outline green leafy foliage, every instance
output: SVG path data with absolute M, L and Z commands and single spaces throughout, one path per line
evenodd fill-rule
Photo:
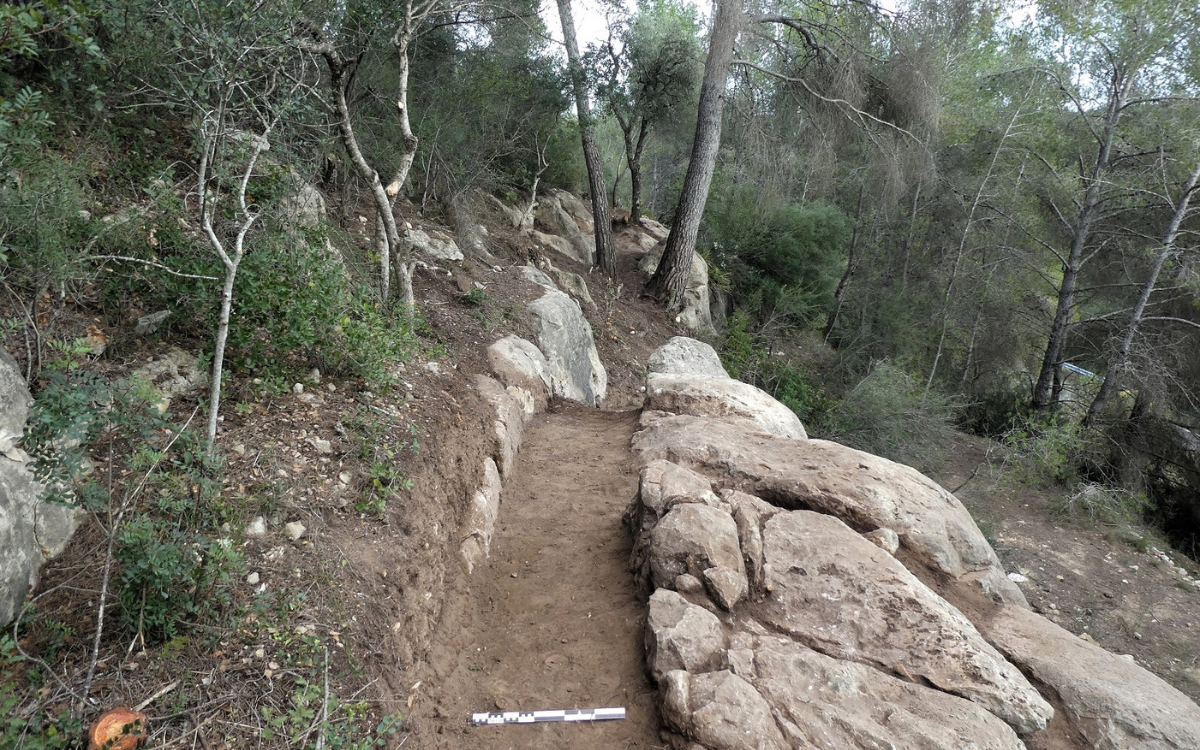
M 753 191 L 735 188 L 719 196 L 706 215 L 707 254 L 714 264 L 729 273 L 734 301 L 762 321 L 773 317 L 802 327 L 822 318 L 828 311 L 850 229 L 849 222 L 839 209 L 825 204 L 760 206 Z
M 852 447 L 912 466 L 924 472 L 934 470 L 945 460 L 956 439 L 955 424 L 959 407 L 955 402 L 934 390 L 925 391 L 920 381 L 891 362 L 883 361 L 876 364 L 866 376 L 855 385 L 829 414 L 826 427 L 831 437 Z
M 196 623 L 219 621 L 232 604 L 234 586 L 242 568 L 242 554 L 233 548 L 231 539 L 220 528 L 230 518 L 228 501 L 222 496 L 219 461 L 208 458 L 199 435 L 187 430 L 178 437 L 168 456 L 147 449 L 134 457 L 130 467 L 146 471 L 145 500 L 138 515 L 120 527 L 117 534 L 115 557 L 120 566 L 117 590 L 122 620 L 126 627 L 151 642 L 169 641 Z
M 30 691 L 26 679 L 31 676 L 28 671 L 29 665 L 17 649 L 11 633 L 0 634 L 0 750 L 55 750 L 77 747 L 78 740 L 84 729 L 82 723 L 67 712 L 53 713 L 35 703 L 32 711 L 26 706 Z
M 722 362 L 731 376 L 742 380 L 765 390 L 794 412 L 805 423 L 822 421 L 834 402 L 806 369 L 791 362 L 772 356 L 772 351 L 762 337 L 752 332 L 752 321 L 745 311 L 737 311 L 728 322 L 726 333 L 721 343 Z

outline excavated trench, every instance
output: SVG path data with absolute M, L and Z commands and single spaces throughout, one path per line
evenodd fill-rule
M 638 412 L 606 412 L 565 403 L 533 418 L 527 428 L 514 473 L 504 487 L 502 507 L 489 559 L 471 575 L 471 596 L 448 609 L 430 656 L 430 679 L 412 716 L 418 747 L 487 750 L 494 748 L 601 750 L 662 747 L 654 691 L 645 672 L 642 643 L 646 601 L 629 570 L 630 539 L 621 517 L 638 490 L 638 473 L 630 452 L 630 440 L 637 426 Z M 625 707 L 627 719 L 593 724 L 559 723 L 473 727 L 468 722 L 472 712 L 589 708 Z

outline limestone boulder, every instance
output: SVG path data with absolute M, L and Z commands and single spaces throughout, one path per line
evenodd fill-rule
M 764 582 L 768 595 L 755 614 L 759 622 L 825 655 L 922 680 L 940 690 L 970 700 L 1000 718 L 1021 734 L 1044 729 L 1054 712 L 1019 671 L 994 649 L 960 612 L 918 580 L 891 556 L 832 516 L 806 511 L 774 514 L 763 526 Z
M 22 376 L 17 361 L 7 352 L 0 348 L 0 454 L 6 453 L 15 447 L 22 437 L 33 401 L 25 381 Z
M 684 736 L 697 742 L 709 750 L 788 750 L 792 747 L 783 736 L 773 717 L 771 706 L 747 681 L 727 670 L 694 675 L 681 670 L 666 673 L 663 680 L 662 716 L 667 725 Z
M 679 575 L 687 573 L 701 579 L 716 602 L 728 611 L 748 592 L 748 583 L 739 543 L 736 523 L 730 514 L 721 509 L 696 503 L 684 503 L 674 507 L 654 527 L 650 534 L 649 571 L 652 584 L 658 588 L 670 587 Z
M 647 376 L 646 408 L 701 417 L 740 416 L 752 420 L 765 432 L 779 437 L 804 440 L 808 438 L 802 422 L 793 411 L 759 388 L 735 379 L 659 373 L 652 373 Z
M 578 263 L 590 264 L 590 257 L 567 238 L 558 235 L 545 233 L 533 229 L 530 234 L 536 244 L 544 249 L 551 250 L 568 259 Z
M 499 511 L 502 485 L 498 467 L 493 459 L 489 458 L 484 461 L 480 486 L 473 495 L 463 526 L 464 539 L 460 545 L 459 555 L 461 564 L 468 575 L 479 565 L 487 559 Z
M 439 260 L 456 262 L 464 260 L 464 256 L 453 237 L 447 233 L 436 230 L 407 229 L 404 234 L 403 240 L 415 253 Z
M 1070 723 L 1085 739 L 1088 747 L 1104 750 L 1192 750 L 1200 746 L 1200 708 L 1184 694 L 1130 660 L 1116 655 L 1085 641 L 1033 612 L 1017 607 L 1002 607 L 996 615 L 980 625 L 983 632 L 998 649 L 1040 683 L 1056 694 Z
M 695 673 L 702 673 L 722 667 L 725 644 L 725 635 L 721 623 L 715 615 L 702 607 L 692 604 L 680 594 L 666 589 L 657 589 L 650 598 L 646 632 L 646 653 L 652 676 L 659 682 L 667 672 L 680 669 Z
M 666 239 L 669 234 L 669 227 L 655 220 L 645 217 L 641 217 L 639 221 L 640 225 L 645 231 L 649 235 L 657 242 Z
M 303 229 L 314 229 L 320 226 L 326 215 L 326 204 L 323 197 L 317 188 L 305 180 L 292 170 L 287 170 L 284 175 L 284 179 L 291 188 L 290 193 L 280 201 L 279 214 L 285 226 Z
M 923 563 L 956 579 L 979 581 L 998 600 L 1027 607 L 1017 586 L 1006 579 L 1000 561 L 962 504 L 949 492 L 910 467 L 828 441 L 784 439 L 765 433 L 756 421 L 736 417 L 708 418 L 647 412 L 643 416 L 643 428 L 633 437 L 634 452 L 643 463 L 660 459 L 712 475 L 718 475 L 777 506 L 788 509 L 810 509 L 836 516 L 855 528 L 868 531 L 886 527 L 897 534 L 901 548 Z
M 550 386 L 549 366 L 544 354 L 532 343 L 513 334 L 498 340 L 488 347 L 487 356 L 490 367 L 496 376 L 507 389 L 519 389 L 529 396 L 534 410 L 544 410 L 548 398 Z
M 661 374 L 718 378 L 728 378 L 729 376 L 722 364 L 719 356 L 713 347 L 701 341 L 689 337 L 677 336 L 672 338 L 653 352 L 648 360 L 647 367 L 649 374 Z
M 7 625 L 19 612 L 30 589 L 36 584 L 41 566 L 64 550 L 77 527 L 80 516 L 77 508 L 44 502 L 45 491 L 31 473 L 28 455 L 15 445 L 21 440 L 33 401 L 15 360 L 6 352 L 0 349 L 0 444 L 3 448 L 0 452 L 0 627 Z
M 131 376 L 155 387 L 160 397 L 159 408 L 165 412 L 173 399 L 193 396 L 201 392 L 208 384 L 209 375 L 207 369 L 200 366 L 198 357 L 180 349 L 172 347 L 166 353 L 155 358 L 135 371 Z
M 710 333 L 714 332 L 710 306 L 711 302 L 708 281 L 708 264 L 699 253 L 693 253 L 689 277 L 685 290 L 683 309 L 680 313 L 678 320 L 690 330 Z M 654 275 L 665 249 L 665 240 L 658 243 L 642 257 L 638 266 L 646 275 Z
M 639 493 L 626 512 L 626 520 L 632 532 L 631 568 L 644 585 L 648 581 L 650 533 L 664 515 L 677 504 L 697 502 L 710 505 L 718 505 L 718 497 L 712 492 L 711 484 L 705 477 L 666 461 L 652 461 L 641 469 Z M 698 585 L 701 579 L 695 578 Z
M 599 406 L 605 398 L 607 387 L 607 373 L 596 349 L 591 328 L 578 303 L 566 294 L 559 291 L 548 290 L 545 295 L 531 303 L 529 308 L 536 318 L 539 326 L 538 344 L 547 361 L 547 371 L 552 395 L 586 404 Z
M 531 264 L 527 264 L 520 269 L 521 274 L 526 280 L 531 282 L 546 289 L 554 291 L 560 291 L 554 280 L 545 272 L 541 269 Z
M 1024 744 L 1010 726 L 976 704 L 952 695 L 899 679 L 863 665 L 831 658 L 782 637 L 740 634 L 733 639 L 730 650 L 733 671 L 753 686 L 771 707 L 790 747 L 836 750 L 875 750 L 879 748 L 921 748 L 925 750 L 1024 750 Z
M 549 270 L 559 287 L 580 302 L 595 308 L 596 305 L 591 295 L 585 279 L 581 275 L 554 267 L 550 265 Z
M 516 457 L 523 439 L 527 415 L 520 400 L 506 389 L 500 382 L 490 377 L 479 375 L 474 378 L 475 387 L 490 407 L 494 416 L 492 421 L 493 447 L 493 456 L 502 479 L 508 479 L 515 465 Z
M 595 240 L 591 235 L 590 214 L 585 222 L 586 230 L 582 228 L 572 212 L 579 212 L 578 201 L 564 191 L 551 190 L 539 198 L 539 202 L 535 216 L 537 221 L 550 235 L 557 235 L 570 243 L 571 251 L 566 256 L 588 266 L 595 263 Z

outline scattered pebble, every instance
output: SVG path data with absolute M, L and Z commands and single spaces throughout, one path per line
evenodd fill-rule
M 304 385 L 301 383 L 295 383 L 292 387 L 292 392 L 297 395 L 304 393 Z
M 305 525 L 299 522 L 291 522 L 285 525 L 284 530 L 285 534 L 293 541 L 299 541 L 304 535 L 307 529 L 306 529 Z
M 333 451 L 330 440 L 315 437 L 310 441 L 319 454 L 331 454 Z
M 260 578 L 259 573 L 255 572 L 251 572 L 246 578 L 246 583 L 252 585 L 256 585 L 260 582 Z
M 1014 572 L 1007 575 L 1009 580 L 1015 583 L 1024 583 L 1029 581 L 1028 577 L 1019 573 Z
M 266 520 L 261 516 L 255 518 L 249 523 L 245 529 L 245 535 L 251 537 L 264 536 L 267 532 Z

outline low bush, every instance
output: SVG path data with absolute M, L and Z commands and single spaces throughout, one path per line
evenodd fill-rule
M 830 411 L 825 426 L 830 437 L 849 446 L 912 466 L 927 473 L 939 467 L 955 444 L 957 433 L 954 426 L 960 408 L 953 400 L 934 390 L 925 391 L 921 382 L 889 361 L 881 361 Z

